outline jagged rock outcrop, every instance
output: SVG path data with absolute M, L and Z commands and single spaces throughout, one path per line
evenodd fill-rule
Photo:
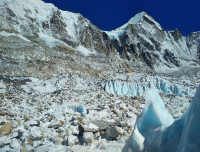
M 187 45 L 190 51 L 193 56 L 192 56 L 194 60 L 199 60 L 200 62 L 200 32 L 193 32 L 186 37 L 187 43 Z
M 164 64 L 170 67 L 174 65 L 178 67 L 180 66 L 180 60 L 187 60 L 185 61 L 197 60 L 197 51 L 195 47 L 191 44 L 189 39 L 194 39 L 193 43 L 200 44 L 195 40 L 197 40 L 196 36 L 192 35 L 187 38 L 182 35 L 178 29 L 176 29 L 173 31 L 164 31 L 160 24 L 156 22 L 153 18 L 146 13 L 143 12 L 136 14 L 129 22 L 120 27 L 115 30 L 108 32 L 106 32 L 111 38 L 116 49 L 118 51 L 122 58 L 130 60 L 140 60 L 146 62 L 147 65 L 153 68 L 156 65 Z M 191 47 L 187 47 L 191 45 Z

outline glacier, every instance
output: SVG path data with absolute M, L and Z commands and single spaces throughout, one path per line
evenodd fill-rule
M 168 84 L 168 82 L 161 79 L 162 80 L 156 79 L 155 83 L 154 81 L 151 81 L 145 82 L 145 79 L 142 78 L 142 82 L 141 84 L 137 83 L 138 84 L 131 82 L 127 82 L 125 81 L 123 82 L 119 80 L 114 80 L 113 82 L 110 80 L 106 83 L 104 87 L 105 91 L 109 93 L 110 94 L 116 95 L 133 96 L 137 95 L 140 96 L 144 95 L 144 94 L 148 88 L 149 89 L 155 86 L 156 86 L 157 89 L 166 93 L 166 94 L 170 94 L 183 95 L 190 96 L 189 91 L 188 89 L 184 90 L 181 90 L 180 86 L 176 84 Z
M 151 152 L 156 151 L 175 151 L 177 152 L 200 151 L 200 110 L 199 112 L 200 104 L 200 86 L 198 88 L 195 95 L 191 102 L 191 103 L 187 111 L 178 119 L 174 121 L 172 117 L 167 111 L 164 106 L 164 104 L 161 99 L 154 87 L 150 89 L 145 93 L 146 104 L 145 102 L 145 107 L 141 114 L 137 119 L 134 130 L 131 136 L 130 136 L 123 149 L 123 152 L 127 152 L 134 151 L 138 152 L 147 151 Z

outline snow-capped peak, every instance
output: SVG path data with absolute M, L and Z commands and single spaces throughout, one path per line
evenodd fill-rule
M 145 12 L 144 11 L 137 14 L 128 21 L 127 23 L 120 27 L 115 30 L 126 29 L 129 24 L 135 24 L 139 23 L 139 22 L 142 18 L 144 16 Z
M 127 23 L 116 29 L 111 31 L 105 31 L 108 36 L 109 36 L 111 40 L 114 39 L 118 39 L 118 37 L 124 34 L 128 25 L 131 24 L 135 24 L 139 23 L 142 18 L 145 14 L 144 10 L 143 12 L 141 12 L 137 14 L 128 21 Z

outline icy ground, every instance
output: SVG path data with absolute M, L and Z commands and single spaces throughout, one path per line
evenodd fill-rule
M 145 101 L 144 94 L 138 95 L 122 95 L 110 94 L 106 92 L 105 87 L 109 80 L 112 82 L 117 81 L 121 83 L 128 83 L 147 84 L 147 86 L 158 79 L 163 81 L 168 86 L 175 84 L 179 86 L 180 90 L 189 90 L 189 96 L 184 94 L 168 94 L 157 88 L 157 90 L 161 96 L 168 111 L 175 119 L 179 118 L 186 110 L 195 92 L 199 81 L 195 79 L 191 80 L 186 76 L 179 79 L 170 77 L 151 75 L 147 75 L 144 73 L 135 72 L 129 73 L 123 72 L 110 74 L 106 76 L 94 77 L 85 73 L 75 72 L 73 73 L 63 74 L 59 76 L 48 79 L 40 79 L 29 77 L 9 77 L 1 76 L 0 87 L 1 99 L 0 118 L 1 132 L 0 143 L 1 151 L 19 151 L 23 147 L 28 150 L 39 151 L 82 151 L 80 152 L 89 151 L 122 151 L 126 141 L 131 134 L 133 130 L 136 119 L 144 107 Z

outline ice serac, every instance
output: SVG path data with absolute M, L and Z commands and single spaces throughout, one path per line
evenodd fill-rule
M 149 152 L 162 151 L 186 152 L 191 151 L 200 151 L 200 110 L 199 112 L 200 104 L 200 86 L 198 88 L 195 95 L 191 102 L 191 103 L 187 111 L 177 120 L 173 124 L 173 119 L 166 111 L 163 113 L 164 108 L 162 104 L 156 98 L 158 97 L 156 91 L 151 91 L 147 93 L 146 99 L 150 98 L 155 101 L 157 101 L 153 103 L 158 106 L 159 104 L 159 110 L 152 110 L 153 108 L 146 105 L 145 104 L 145 108 L 140 116 L 137 120 L 135 125 L 135 129 L 133 133 L 128 140 L 122 152 L 127 152 L 130 150 L 134 151 L 134 147 L 130 144 L 134 145 L 135 143 L 141 143 L 142 140 L 140 138 L 133 136 L 137 130 L 138 127 L 139 134 L 140 134 L 145 138 L 143 144 L 144 145 L 140 144 L 140 147 L 145 147 L 141 150 L 136 151 L 144 151 L 148 150 Z M 150 117 L 149 118 L 145 115 L 146 111 L 150 111 Z
M 135 151 L 142 151 L 143 149 L 144 148 L 149 147 L 149 144 L 150 146 L 153 139 L 154 139 L 159 132 L 154 131 L 157 130 L 162 130 L 166 128 L 171 125 L 174 121 L 174 120 L 170 114 L 169 114 L 165 108 L 164 104 L 161 98 L 155 89 L 155 88 L 152 87 L 152 88 L 148 90 L 145 94 L 145 107 L 142 112 L 140 116 L 138 118 L 135 125 L 135 128 L 132 134 L 128 140 L 127 143 L 123 149 L 123 152 L 129 152 L 130 150 Z M 140 148 L 134 149 L 136 148 L 130 145 L 131 142 L 133 146 L 136 143 L 141 143 L 137 145 Z

